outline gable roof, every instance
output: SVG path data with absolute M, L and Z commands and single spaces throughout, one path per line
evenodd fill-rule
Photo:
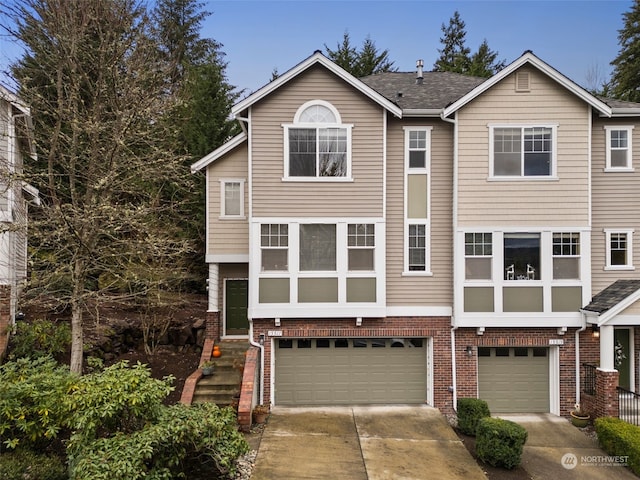
M 194 173 L 201 170 L 238 146 L 247 140 L 247 132 L 242 132 L 229 140 L 219 147 L 191 165 L 191 172 Z
M 383 72 L 361 78 L 360 80 L 401 107 L 403 111 L 403 117 L 415 115 L 434 115 L 439 116 L 443 109 L 469 92 L 487 80 L 486 78 L 476 77 L 450 72 L 424 72 L 422 82 L 416 81 L 416 72 Z
M 602 325 L 612 318 L 621 311 L 640 299 L 640 280 L 618 280 L 594 296 L 589 304 L 580 310 L 588 316 L 598 316 L 598 325 Z
M 268 95 L 301 73 L 313 66 L 319 64 L 327 69 L 397 117 L 402 117 L 402 110 L 395 104 L 384 96 L 374 90 L 340 67 L 323 55 L 319 50 L 312 55 L 272 81 L 236 104 L 231 111 L 232 115 L 236 116 L 240 114 L 252 105 Z
M 612 117 L 612 109 L 604 102 L 568 78 L 546 63 L 541 60 L 530 51 L 526 51 L 523 55 L 486 81 L 475 88 L 467 94 L 460 98 L 444 109 L 443 113 L 443 117 L 448 117 L 509 75 L 525 65 L 531 65 L 547 75 L 575 95 L 584 101 L 597 111 L 603 116 Z

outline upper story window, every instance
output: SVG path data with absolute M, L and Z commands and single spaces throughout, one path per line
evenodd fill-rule
M 349 224 L 347 232 L 348 260 L 348 270 L 353 271 L 374 271 L 375 238 L 375 224 Z
M 632 245 L 632 240 L 633 230 L 609 230 L 605 230 L 606 242 L 606 261 L 605 270 L 633 270 Z
M 312 101 L 301 106 L 295 116 L 293 124 L 283 125 L 285 132 L 285 178 L 318 179 L 326 180 L 347 179 L 351 177 L 351 125 L 342 124 L 340 114 L 330 103 L 322 101 Z
M 523 177 L 538 177 L 547 178 L 555 175 L 555 126 L 546 125 L 538 126 L 490 126 L 491 141 L 490 146 L 490 155 L 492 164 L 490 176 L 499 178 L 506 177 L 514 178 Z
M 261 271 L 288 271 L 288 224 L 262 224 L 260 227 L 261 264 Z
M 492 233 L 475 232 L 465 233 L 465 280 L 491 280 L 492 276 Z
M 622 126 L 610 127 L 605 127 L 606 135 L 606 166 L 605 170 L 610 171 L 630 171 L 633 169 L 632 162 L 632 126 Z
M 229 180 L 225 179 L 220 181 L 221 187 L 221 218 L 244 218 L 244 180 Z
M 539 233 L 504 233 L 504 263 L 505 267 L 504 280 L 541 280 L 540 266 L 541 264 L 540 257 L 540 246 L 541 242 Z
M 580 279 L 580 233 L 576 232 L 564 232 L 560 233 L 553 233 L 552 242 L 553 266 L 553 280 Z
M 337 266 L 336 259 L 337 246 L 336 237 L 336 224 L 301 224 L 299 231 L 300 242 L 299 257 L 299 265 L 300 271 L 336 271 Z

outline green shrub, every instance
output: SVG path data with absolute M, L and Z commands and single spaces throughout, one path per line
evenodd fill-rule
M 66 468 L 62 461 L 58 457 L 37 454 L 33 452 L 20 450 L 13 452 L 6 452 L 0 455 L 0 479 L 5 480 L 64 480 L 68 478 Z
M 611 455 L 628 456 L 627 462 L 629 467 L 636 475 L 640 475 L 640 427 L 628 423 L 618 418 L 606 417 L 595 419 L 594 425 L 600 445 L 607 454 Z
M 0 365 L 0 436 L 5 447 L 14 449 L 20 446 L 35 448 L 41 446 L 42 442 L 49 442 L 56 438 L 65 427 L 72 413 L 65 399 L 73 389 L 78 377 L 71 374 L 68 369 L 59 365 L 50 357 L 35 358 L 23 358 Z
M 38 319 L 32 322 L 19 321 L 16 325 L 16 333 L 11 337 L 10 344 L 10 358 L 35 357 L 47 356 L 49 355 L 54 356 L 65 353 L 71 342 L 71 333 L 70 326 L 66 323 L 56 323 L 49 320 Z
M 476 438 L 476 453 L 481 460 L 489 465 L 511 469 L 520 464 L 521 460 L 522 451 L 528 435 L 526 429 L 520 425 L 514 422 L 497 418 L 483 418 L 478 422 Z
M 229 408 L 221 409 L 213 404 L 199 404 L 191 406 L 179 404 L 163 408 L 156 422 L 130 434 L 118 434 L 110 438 L 101 438 L 82 449 L 72 464 L 72 480 L 124 480 L 181 478 L 182 474 L 189 471 L 189 465 L 196 463 L 207 463 L 221 475 L 233 477 L 235 460 L 250 448 L 237 428 L 235 412 Z
M 479 420 L 486 417 L 490 417 L 490 412 L 487 402 L 481 399 L 473 398 L 460 398 L 457 402 L 457 407 L 458 427 L 464 434 L 474 436 L 476 435 L 476 430 Z

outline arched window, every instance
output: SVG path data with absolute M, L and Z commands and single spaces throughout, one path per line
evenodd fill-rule
M 284 125 L 286 151 L 285 160 L 287 164 L 285 169 L 287 178 L 312 178 L 325 179 L 350 177 L 351 125 L 342 125 L 340 114 L 330 103 L 323 101 L 310 101 L 301 106 L 296 113 L 292 124 Z

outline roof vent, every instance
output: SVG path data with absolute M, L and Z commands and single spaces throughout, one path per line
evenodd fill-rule
M 515 92 L 530 92 L 530 77 L 529 72 L 522 71 L 516 73 L 515 78 Z
M 424 62 L 422 59 L 418 59 L 416 63 L 417 72 L 416 77 L 416 84 L 422 84 L 424 79 L 423 74 L 423 70 Z

